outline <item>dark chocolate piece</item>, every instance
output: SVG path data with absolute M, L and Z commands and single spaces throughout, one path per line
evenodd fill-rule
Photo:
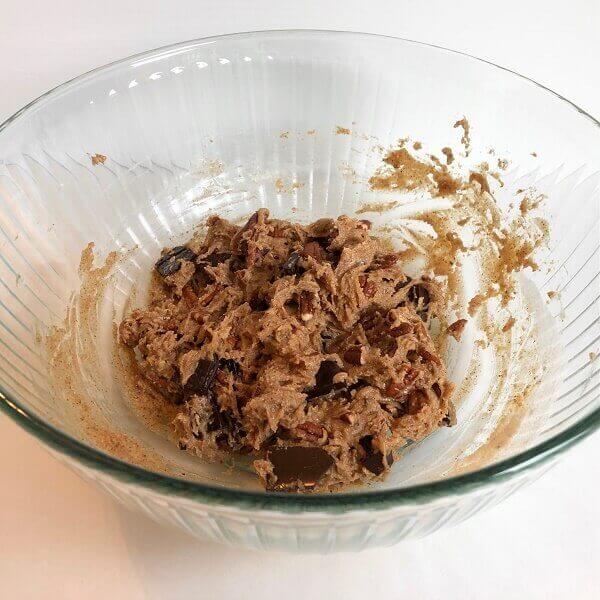
M 219 362 L 215 356 L 212 360 L 204 359 L 199 360 L 198 364 L 194 373 L 188 379 L 184 387 L 184 391 L 188 394 L 194 394 L 204 396 L 208 394 L 211 390 L 218 370 Z
M 308 400 L 315 399 L 329 394 L 336 391 L 339 391 L 345 388 L 345 384 L 341 382 L 339 383 L 334 383 L 333 380 L 334 376 L 343 371 L 336 362 L 331 360 L 321 361 L 321 364 L 316 374 L 316 384 L 306 392 Z
M 156 269 L 162 277 L 166 277 L 179 271 L 181 267 L 181 260 L 195 261 L 197 255 L 190 249 L 184 246 L 177 246 L 162 256 L 155 264 Z
M 377 476 L 381 474 L 385 471 L 385 464 L 382 452 L 378 450 L 374 450 L 372 446 L 372 441 L 373 439 L 371 435 L 361 438 L 359 442 L 365 451 L 365 457 L 362 458 L 361 463 L 364 467 L 372 473 Z M 386 457 L 388 466 L 391 466 L 393 462 L 393 456 L 392 452 L 389 452 Z
M 285 275 L 292 275 L 298 273 L 299 269 L 298 268 L 298 263 L 300 256 L 298 252 L 294 251 L 290 255 L 285 262 L 281 266 L 282 273 Z
M 206 256 L 206 261 L 210 266 L 215 267 L 229 259 L 232 255 L 228 253 L 213 253 L 207 257 Z
M 231 358 L 227 359 L 222 358 L 219 362 L 219 366 L 228 370 L 236 377 L 240 376 L 242 371 L 240 366 L 238 362 Z
M 272 489 L 280 490 L 286 489 L 299 481 L 306 487 L 313 487 L 333 464 L 334 460 L 326 451 L 319 447 L 289 446 L 272 450 L 267 453 L 267 459 L 273 464 L 273 472 L 277 479 Z

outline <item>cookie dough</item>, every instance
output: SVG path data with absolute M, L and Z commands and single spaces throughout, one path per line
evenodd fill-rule
M 371 223 L 349 218 L 321 219 L 307 226 L 270 218 L 267 209 L 260 209 L 241 227 L 215 215 L 208 219 L 206 236 L 164 251 L 155 266 L 155 285 L 148 307 L 132 311 L 119 326 L 120 343 L 136 351 L 140 373 L 155 386 L 166 400 L 182 407 L 175 421 L 181 448 L 209 460 L 222 460 L 234 454 L 252 454 L 254 468 L 268 489 L 289 491 L 332 490 L 381 477 L 391 468 L 396 452 L 409 441 L 420 440 L 441 426 L 453 424 L 452 385 L 446 378 L 445 366 L 428 331 L 429 321 L 444 307 L 443 291 L 438 283 L 426 277 L 412 279 L 403 272 L 402 257 L 370 232 Z

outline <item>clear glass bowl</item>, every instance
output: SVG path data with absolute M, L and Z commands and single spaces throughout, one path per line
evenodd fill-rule
M 566 100 L 524 77 L 466 55 L 408 41 L 356 33 L 288 31 L 240 34 L 183 43 L 122 60 L 67 82 L 23 108 L 0 127 L 0 401 L 3 411 L 47 446 L 57 457 L 123 503 L 196 535 L 253 548 L 324 552 L 391 544 L 407 536 L 422 536 L 498 502 L 548 469 L 564 450 L 596 429 L 600 421 L 598 362 L 594 361 L 600 338 L 599 230 L 600 134 L 598 122 Z M 184 239 L 205 214 L 216 211 L 235 219 L 265 205 L 278 217 L 308 219 L 354 212 L 366 192 L 365 182 L 380 158 L 369 150 L 370 140 L 387 147 L 406 135 L 436 148 L 458 142 L 452 123 L 466 114 L 473 127 L 472 165 L 489 158 L 489 147 L 512 161 L 497 202 L 507 204 L 513 200 L 509 190 L 534 185 L 549 196 L 543 208 L 552 228 L 545 259 L 550 268 L 523 277 L 540 299 L 549 291 L 560 291 L 560 299 L 541 310 L 554 335 L 545 377 L 548 402 L 533 402 L 516 443 L 467 474 L 454 475 L 424 468 L 462 433 L 460 426 L 434 435 L 398 461 L 386 482 L 340 494 L 300 495 L 265 493 L 247 473 L 194 461 L 141 423 L 119 387 L 111 358 L 112 324 L 126 310 L 134 283 L 144 278 L 162 246 Z M 74 369 L 90 386 L 74 404 L 69 381 L 53 381 L 52 358 L 41 349 L 40 338 L 61 324 L 78 288 L 81 250 L 92 240 L 99 265 L 112 249 L 127 250 L 126 258 L 88 282 L 102 291 L 91 304 L 79 301 L 70 315 L 81 319 L 74 338 Z M 164 459 L 160 468 L 137 466 L 119 458 L 119 448 L 99 445 L 81 419 L 81 404 L 88 402 L 122 432 Z M 96 349 L 93 370 L 82 347 Z M 107 159 L 93 165 L 91 158 L 98 153 Z M 350 135 L 339 135 L 338 126 L 351 129 Z

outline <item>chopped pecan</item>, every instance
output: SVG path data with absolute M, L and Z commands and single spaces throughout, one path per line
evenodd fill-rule
M 375 262 L 375 267 L 377 268 L 386 269 L 390 268 L 398 262 L 399 258 L 398 254 L 387 254 L 377 258 Z
M 368 280 L 368 276 L 365 274 L 361 274 L 358 278 L 359 283 L 364 294 L 368 297 L 372 297 L 376 294 L 377 286 L 374 282 Z
M 459 319 L 451 324 L 447 329 L 447 333 L 453 337 L 456 341 L 460 341 L 463 332 L 467 323 L 467 319 Z
M 385 395 L 393 398 L 397 398 L 403 395 L 406 390 L 406 386 L 398 381 L 392 379 L 388 383 L 385 390 Z
M 316 260 L 317 262 L 321 263 L 327 261 L 327 253 L 325 249 L 321 245 L 318 241 L 308 241 L 304 246 L 302 253 L 305 256 L 309 256 Z
M 364 350 L 363 346 L 352 346 L 344 352 L 343 357 L 345 362 L 355 365 L 359 366 L 365 364 Z
M 313 422 L 308 421 L 298 425 L 296 428 L 296 434 L 301 438 L 308 439 L 314 442 L 317 441 L 324 441 L 326 437 L 326 430 L 322 426 L 318 424 Z
M 414 415 L 421 411 L 424 406 L 428 403 L 428 398 L 426 393 L 422 390 L 413 390 L 410 394 L 408 398 L 408 412 L 410 415 Z
M 313 294 L 307 291 L 302 291 L 298 299 L 298 313 L 302 321 L 306 322 L 312 319 L 314 315 Z
M 404 322 L 399 324 L 399 325 L 395 327 L 390 329 L 390 334 L 395 337 L 399 337 L 400 336 L 409 334 L 413 332 L 413 327 L 410 323 Z

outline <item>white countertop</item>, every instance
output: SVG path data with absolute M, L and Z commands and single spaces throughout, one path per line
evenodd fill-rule
M 541 479 L 498 506 L 454 528 L 387 549 L 326 557 L 261 554 L 196 541 L 127 511 L 53 460 L 41 446 L 6 418 L 0 416 L 0 598 L 175 599 L 283 598 L 287 600 L 337 597 L 349 600 L 371 597 L 425 599 L 588 599 L 600 597 L 600 468 L 600 434 L 583 442 Z M 600 53 L 600 4 L 584 0 L 570 2 L 507 0 L 500 3 L 399 0 L 339 1 L 189 0 L 104 0 L 97 2 L 30 0 L 26 7 L 16 0 L 0 0 L 0 121 L 44 91 L 81 72 L 126 55 L 181 40 L 234 31 L 290 27 L 371 31 L 421 40 L 469 52 L 528 75 L 562 94 L 596 116 L 600 115 L 600 77 L 597 64 Z

